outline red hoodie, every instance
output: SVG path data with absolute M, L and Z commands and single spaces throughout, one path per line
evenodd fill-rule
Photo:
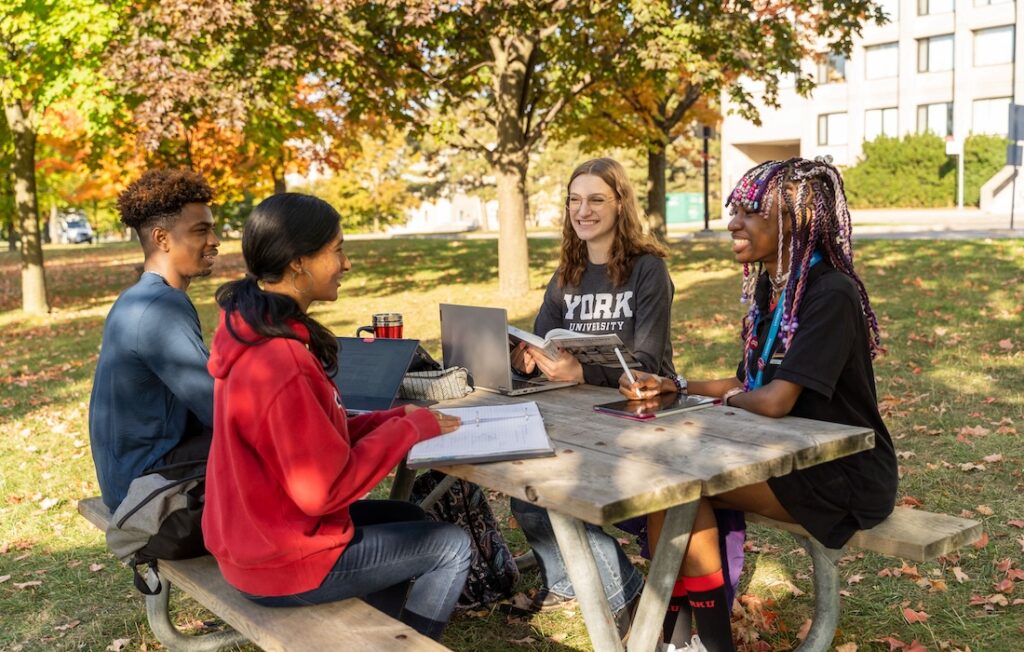
M 305 345 L 309 340 L 308 330 L 300 324 L 292 325 L 299 339 L 259 337 L 235 312 L 232 324 L 241 338 L 260 343 L 246 346 L 227 333 L 223 311 L 212 344 L 208 367 L 214 378 L 214 434 L 207 471 L 205 509 L 202 521 L 205 542 L 228 582 L 244 592 L 267 596 L 289 595 L 315 589 L 321 584 L 354 534 L 348 506 L 368 493 L 402 459 L 413 444 L 440 433 L 437 422 L 428 410 L 418 410 L 407 416 L 402 408 L 347 418 L 335 386 Z

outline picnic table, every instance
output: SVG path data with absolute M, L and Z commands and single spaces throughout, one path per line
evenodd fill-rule
M 438 467 L 444 472 L 548 509 L 553 527 L 595 651 L 623 651 L 585 533 L 583 521 L 603 526 L 661 510 L 668 510 L 661 541 L 654 555 L 628 642 L 628 650 L 648 652 L 655 649 L 667 603 L 691 532 L 699 496 L 717 494 L 874 447 L 874 432 L 866 428 L 840 425 L 795 417 L 767 418 L 736 408 L 717 406 L 640 422 L 593 412 L 593 405 L 614 400 L 620 395 L 614 389 L 584 385 L 512 398 L 480 390 L 458 401 L 448 401 L 436 407 L 464 407 L 536 401 L 557 454 L 551 457 L 484 464 Z

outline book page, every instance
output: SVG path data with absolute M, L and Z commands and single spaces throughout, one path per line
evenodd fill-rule
M 480 461 L 494 461 L 554 453 L 538 408 L 534 401 L 509 405 L 443 409 L 439 411 L 462 418 L 462 425 L 456 431 L 417 444 L 409 451 L 407 463 L 410 467 Z

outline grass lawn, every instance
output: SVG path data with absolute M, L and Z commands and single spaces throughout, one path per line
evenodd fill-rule
M 879 398 L 899 453 L 902 473 L 900 500 L 933 511 L 967 515 L 984 521 L 988 543 L 943 560 L 913 567 L 871 554 L 852 554 L 841 563 L 845 598 L 836 645 L 844 650 L 933 650 L 1018 651 L 1024 644 L 1024 513 L 1021 432 L 1024 428 L 1024 241 L 873 241 L 859 243 L 858 261 L 883 328 L 887 353 L 876 361 Z M 130 572 L 107 553 L 102 535 L 76 514 L 75 501 L 98 493 L 88 442 L 87 417 L 90 386 L 106 313 L 119 292 L 134 281 L 141 254 L 136 243 L 47 249 L 47 266 L 53 314 L 29 319 L 17 312 L 20 271 L 15 254 L 0 255 L 0 651 L 150 649 L 158 647 L 146 624 L 141 596 L 132 588 Z M 351 334 L 375 312 L 402 311 L 406 336 L 421 339 L 426 349 L 439 354 L 438 303 L 448 302 L 506 306 L 513 323 L 528 328 L 557 257 L 555 240 L 531 240 L 531 294 L 519 300 L 504 302 L 496 294 L 496 243 L 492 241 L 394 240 L 352 242 L 346 247 L 354 263 L 337 304 L 315 307 L 316 316 L 341 336 Z M 735 368 L 739 347 L 739 272 L 724 241 L 676 243 L 670 265 L 677 290 L 673 311 L 676 365 L 692 378 L 726 374 Z M 809 562 L 789 537 L 752 527 L 742 600 L 733 626 L 746 650 L 789 650 L 813 608 Z M 456 650 L 589 650 L 590 646 L 578 611 L 567 610 L 520 621 L 493 610 L 457 615 L 443 642 Z M 212 295 L 218 285 L 243 273 L 238 242 L 225 242 L 214 276 L 197 282 L 191 291 L 208 337 L 216 319 Z M 176 621 L 194 629 L 216 626 L 211 615 L 189 599 L 175 598 Z M 927 621 L 909 624 L 902 613 L 905 607 L 928 614 Z M 523 592 L 538 585 L 535 571 L 522 580 Z M 507 500 L 492 501 L 503 521 L 507 516 Z M 506 531 L 512 546 L 523 549 L 518 531 Z

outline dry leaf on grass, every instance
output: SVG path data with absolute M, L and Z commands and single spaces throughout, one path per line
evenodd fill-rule
M 106 647 L 106 652 L 121 652 L 132 640 L 127 638 L 123 638 L 121 639 L 116 639 L 111 642 L 111 644 Z
M 105 564 L 96 563 L 92 563 L 94 564 L 90 564 L 89 569 L 90 572 L 97 572 L 105 568 Z
M 835 652 L 857 652 L 858 648 L 857 644 L 853 642 L 849 642 L 836 646 Z
M 0 576 L 0 583 L 4 583 L 13 577 L 9 574 L 5 575 Z
M 1017 528 L 1024 528 L 1024 520 L 1018 519 L 1012 519 L 1007 522 L 1007 525 Z
M 923 611 L 916 611 L 908 607 L 903 609 L 904 618 L 909 624 L 926 623 L 929 617 L 927 613 Z
M 53 628 L 58 631 L 65 631 L 73 628 L 81 624 L 81 621 L 76 619 L 69 622 L 64 625 L 60 625 Z
M 975 508 L 978 513 L 983 515 L 990 516 L 994 514 L 994 512 L 989 506 L 985 505 L 979 505 Z
M 851 585 L 860 583 L 864 578 L 864 576 L 859 574 L 854 574 L 847 578 L 847 585 Z
M 537 641 L 532 637 L 528 636 L 520 639 L 509 639 L 508 642 L 513 644 L 522 645 L 529 645 Z
M 36 580 L 20 583 L 13 583 L 12 585 L 15 589 L 22 590 L 33 588 L 40 586 L 43 582 Z

